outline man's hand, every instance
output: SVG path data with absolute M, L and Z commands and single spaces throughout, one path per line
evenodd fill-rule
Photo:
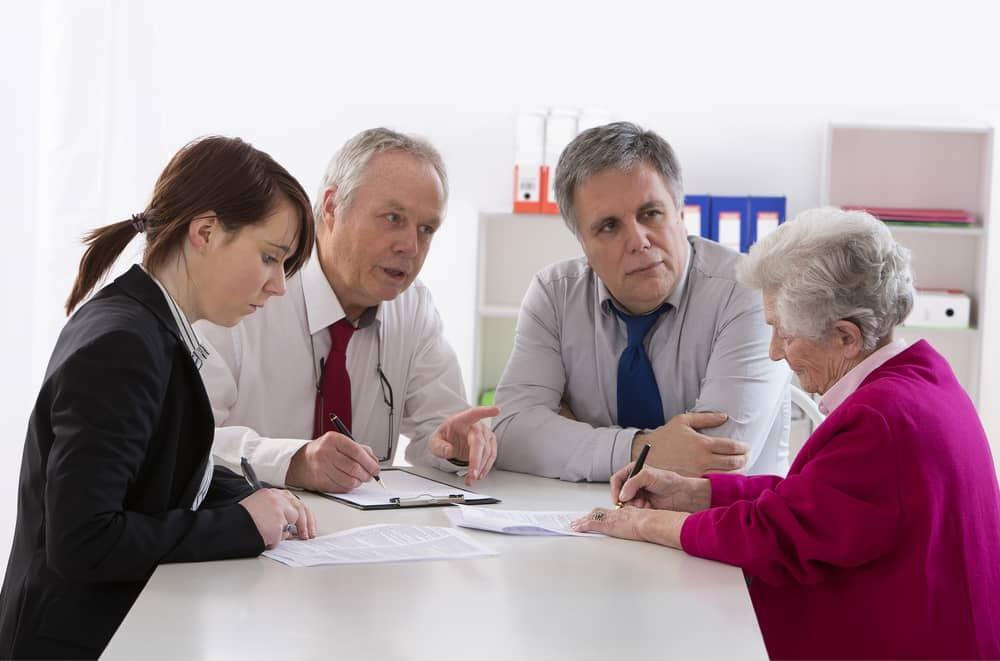
M 563 399 L 560 403 L 559 415 L 570 420 L 577 421 L 578 419 L 575 414 L 567 403 Z
M 464 482 L 468 487 L 473 481 L 486 477 L 495 462 L 497 451 L 496 438 L 493 433 L 481 420 L 499 415 L 500 409 L 496 407 L 474 407 L 450 417 L 443 422 L 431 437 L 428 447 L 432 455 L 445 459 L 467 462 L 469 469 Z
M 664 425 L 645 434 L 637 434 L 633 442 L 633 460 L 644 443 L 650 443 L 652 447 L 645 465 L 668 469 L 688 477 L 699 477 L 707 473 L 724 472 L 741 472 L 746 465 L 750 448 L 747 444 L 727 438 L 707 436 L 696 430 L 722 425 L 728 417 L 725 413 L 711 412 L 690 412 L 676 415 Z
M 380 472 L 379 464 L 376 456 L 370 447 L 360 444 L 337 432 L 328 432 L 304 445 L 293 455 L 285 479 L 287 485 L 316 491 L 332 493 L 346 493 L 365 483 Z

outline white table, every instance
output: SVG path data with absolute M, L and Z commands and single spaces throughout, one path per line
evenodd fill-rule
M 264 558 L 205 563 L 163 565 L 158 568 L 107 648 L 103 659 L 361 659 L 367 661 L 446 659 L 633 659 L 637 661 L 674 658 L 764 659 L 767 655 L 740 570 L 649 544 L 605 538 L 522 537 L 470 530 L 469 534 L 499 552 L 498 556 L 476 559 L 293 569 Z M 497 471 L 473 488 L 502 499 L 497 508 L 584 511 L 609 502 L 608 484 L 579 484 Z M 443 507 L 364 512 L 311 494 L 304 497 L 316 514 L 320 535 L 370 523 L 392 522 L 449 526 Z M 459 485 L 459 480 L 435 471 L 423 471 L 429 476 Z

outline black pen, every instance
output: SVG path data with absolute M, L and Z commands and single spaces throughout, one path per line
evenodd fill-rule
M 642 469 L 651 446 L 650 444 L 645 444 L 641 450 L 633 467 L 626 481 L 636 476 Z M 616 509 L 619 509 L 623 507 L 624 503 L 619 500 L 616 504 Z
M 254 470 L 245 456 L 241 458 L 241 470 L 244 477 L 247 482 L 255 491 L 263 488 Z
M 331 413 L 329 417 L 330 421 L 337 429 L 339 433 L 354 441 L 354 438 L 346 426 L 336 414 Z M 386 487 L 378 475 L 374 475 L 373 478 L 384 490 Z
M 249 486 L 256 491 L 264 488 L 257 476 L 253 468 L 245 456 L 241 457 L 241 471 Z M 286 525 L 285 531 L 296 536 L 298 535 L 297 525 L 290 523 Z M 298 499 L 298 496 L 293 495 Z

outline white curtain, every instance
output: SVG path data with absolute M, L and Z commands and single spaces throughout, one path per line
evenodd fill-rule
M 62 305 L 74 279 L 82 249 L 80 238 L 90 229 L 127 217 L 131 209 L 139 212 L 146 202 L 136 195 L 148 185 L 138 186 L 135 161 L 142 143 L 137 126 L 145 105 L 138 82 L 148 79 L 149 60 L 134 29 L 138 5 L 121 0 L 86 0 L 71 2 L 45 2 L 42 7 L 39 105 L 37 190 L 35 196 L 34 281 L 32 363 L 32 390 L 37 389 L 53 344 L 66 318 Z M 135 244 L 123 255 L 122 264 L 135 260 Z
M 27 419 L 52 348 L 66 318 L 63 305 L 75 277 L 82 250 L 81 237 L 87 230 L 125 217 L 144 206 L 150 181 L 139 182 L 135 156 L 142 143 L 138 122 L 148 114 L 142 89 L 150 61 L 140 44 L 143 36 L 135 33 L 141 7 L 119 0 L 46 1 L 39 3 L 12 3 L 0 5 L 0 55 L 4 64 L 2 137 L 5 153 L 0 165 L 0 199 L 6 243 L 0 269 L 6 292 L 3 299 L 4 321 L 0 337 L 0 367 L 6 371 L 0 387 L 0 554 L 5 558 L 13 532 L 18 474 Z M 139 255 L 138 241 L 128 248 L 114 271 L 120 272 Z

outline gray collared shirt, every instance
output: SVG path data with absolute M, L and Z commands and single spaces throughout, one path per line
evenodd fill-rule
M 624 322 L 613 312 L 611 295 L 582 258 L 557 263 L 539 272 L 530 284 L 521 307 L 512 355 L 497 390 L 496 403 L 502 410 L 493 427 L 498 439 L 497 467 L 569 480 L 605 481 L 630 460 L 631 443 L 637 429 L 617 426 L 617 362 L 628 341 Z M 655 324 L 644 341 L 659 389 L 666 421 L 688 410 L 716 410 L 728 413 L 729 421 L 708 433 L 743 440 L 751 445 L 748 473 L 784 475 L 788 468 L 789 394 L 790 373 L 785 364 L 768 359 L 770 332 L 764 321 L 760 294 L 737 284 L 734 271 L 740 255 L 713 242 L 689 236 L 690 251 L 684 274 L 668 300 L 672 305 Z M 559 416 L 560 402 L 566 402 L 579 421 Z

